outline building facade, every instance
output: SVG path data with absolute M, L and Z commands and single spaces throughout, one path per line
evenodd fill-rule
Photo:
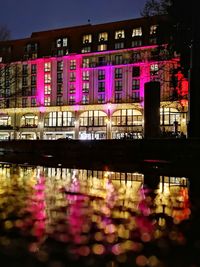
M 186 133 L 187 95 L 187 82 L 178 70 L 179 66 L 179 57 L 175 55 L 171 56 L 166 48 L 169 37 L 169 33 L 166 26 L 168 22 L 166 17 L 151 17 L 94 25 L 86 25 L 32 33 L 31 38 L 0 42 L 0 139 L 55 139 L 68 137 L 74 139 L 142 138 L 144 119 L 143 115 L 144 91 L 145 83 L 151 81 L 159 81 L 161 86 L 161 98 L 160 123 L 161 131 Z M 157 30 L 162 28 L 166 29 L 162 37 Z

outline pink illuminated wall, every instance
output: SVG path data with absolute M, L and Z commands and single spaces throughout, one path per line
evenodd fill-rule
M 36 95 L 37 105 L 42 106 L 44 106 L 44 61 L 41 59 L 39 59 L 35 62 L 37 62 L 37 88 Z

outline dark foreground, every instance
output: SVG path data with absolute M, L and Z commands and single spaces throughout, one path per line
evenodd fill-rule
M 65 167 L 74 166 L 80 168 L 84 166 L 97 169 L 107 168 L 111 170 L 122 171 L 128 169 L 135 171 L 143 170 L 151 171 L 172 172 L 185 175 L 192 172 L 197 173 L 200 162 L 200 140 L 176 139 L 128 140 L 67 140 L 17 140 L 0 142 L 0 162 L 10 162 L 22 164 L 30 164 L 48 166 L 61 166 Z

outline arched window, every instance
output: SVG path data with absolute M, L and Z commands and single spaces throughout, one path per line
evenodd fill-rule
M 37 127 L 38 123 L 38 116 L 34 114 L 26 114 L 22 116 L 21 121 L 21 127 L 30 127 L 28 128 L 33 127 Z
M 84 127 L 91 126 L 106 126 L 107 114 L 105 112 L 101 111 L 85 111 L 87 112 L 83 112 L 80 116 L 80 126 L 86 126 Z
M 142 113 L 138 110 L 132 109 L 128 109 L 126 110 L 121 110 L 115 111 L 112 115 L 112 125 L 115 126 L 127 126 L 142 125 Z
M 173 125 L 175 121 L 177 121 L 179 125 L 180 123 L 180 113 L 177 109 L 173 108 L 161 108 L 160 111 L 160 124 L 163 125 Z
M 75 118 L 74 114 L 71 112 L 63 111 L 65 112 L 51 112 L 46 116 L 44 125 L 46 126 L 44 127 L 67 127 L 74 126 Z

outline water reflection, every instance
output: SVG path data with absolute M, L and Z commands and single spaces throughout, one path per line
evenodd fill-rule
M 155 179 L 157 183 L 152 185 L 151 180 L 155 177 L 138 173 L 120 173 L 105 171 L 84 170 L 56 168 L 2 165 L 0 171 L 0 259 L 6 261 L 6 266 L 18 266 L 15 261 L 21 255 L 20 266 L 48 266 L 52 267 L 73 266 L 152 266 L 182 266 L 178 257 L 173 259 L 177 265 L 173 265 L 169 258 L 172 252 L 184 247 L 187 241 L 180 226 L 183 222 L 188 220 L 191 214 L 188 191 L 189 187 L 187 177 L 172 177 L 160 176 Z

